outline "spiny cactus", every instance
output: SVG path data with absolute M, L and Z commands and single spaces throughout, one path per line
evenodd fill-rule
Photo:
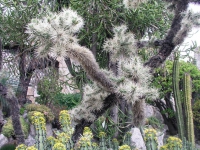
M 184 88 L 183 87 L 184 91 L 184 101 L 186 120 L 186 126 L 187 130 L 186 128 L 187 133 L 186 136 L 188 141 L 194 146 L 195 144 L 194 127 L 193 120 L 192 105 L 191 107 L 192 94 L 191 79 L 190 74 L 186 73 L 184 75 L 184 86 L 183 84 Z
M 157 134 L 156 130 L 152 129 L 145 129 L 144 132 L 144 138 L 146 145 L 147 150 L 158 150 L 158 146 L 157 135 L 155 134 Z
M 176 106 L 175 104 L 176 110 L 176 116 L 177 120 L 178 130 L 179 137 L 183 140 L 184 136 L 184 127 L 183 114 L 181 100 L 180 96 L 179 81 L 179 61 L 177 56 L 174 61 L 173 68 L 173 90 L 175 102 Z
M 46 122 L 43 114 L 39 112 L 35 112 L 31 118 L 32 123 L 35 127 L 36 133 L 36 146 L 38 150 L 45 150 L 46 148 Z

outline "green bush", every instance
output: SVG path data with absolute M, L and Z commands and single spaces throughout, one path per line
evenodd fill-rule
M 12 121 L 11 116 L 9 119 L 8 117 L 7 123 L 3 126 L 2 130 L 2 134 L 5 136 L 9 138 L 15 135 L 12 123 Z M 25 121 L 23 117 L 20 117 L 21 127 L 22 125 L 22 130 L 26 138 L 28 136 L 29 126 L 27 122 Z
M 198 129 L 200 129 L 200 100 L 198 100 L 194 103 L 193 108 L 193 117 L 195 124 Z
M 51 109 L 44 105 L 34 104 L 27 104 L 25 107 L 25 108 L 28 112 L 28 117 L 30 121 L 30 118 L 35 110 L 36 111 L 43 113 L 47 122 L 52 122 L 54 119 L 54 115 L 51 110 Z
M 6 144 L 4 145 L 0 148 L 0 150 L 15 150 L 16 146 L 13 144 Z
M 67 94 L 59 93 L 55 95 L 54 99 L 56 104 L 60 105 L 61 106 L 67 106 L 67 109 L 70 109 L 76 106 L 80 103 L 81 99 L 81 97 L 80 93 L 71 94 Z

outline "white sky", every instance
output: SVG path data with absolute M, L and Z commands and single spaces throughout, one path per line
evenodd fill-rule
M 196 28 L 193 28 L 191 32 L 190 32 L 188 36 L 185 40 L 184 45 L 187 44 L 187 45 L 191 45 L 192 43 L 192 41 L 196 41 L 198 47 L 199 45 L 200 47 L 200 27 Z M 200 14 L 200 5 L 198 5 L 190 4 L 189 7 L 189 9 L 196 13 L 199 12 Z

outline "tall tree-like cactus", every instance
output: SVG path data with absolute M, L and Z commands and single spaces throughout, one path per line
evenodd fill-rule
M 183 84 L 184 90 L 184 105 L 185 109 L 186 121 L 186 126 L 187 130 L 186 128 L 187 133 L 186 136 L 188 141 L 192 143 L 193 147 L 195 144 L 194 127 L 193 120 L 192 105 L 191 107 L 192 93 L 191 82 L 191 78 L 189 73 L 185 73 L 184 76 L 184 86 Z
M 178 126 L 178 132 L 179 136 L 183 141 L 184 135 L 184 126 L 183 115 L 181 100 L 180 95 L 179 80 L 179 62 L 178 57 L 176 57 L 173 64 L 173 90 L 175 102 L 176 111 L 176 115 Z

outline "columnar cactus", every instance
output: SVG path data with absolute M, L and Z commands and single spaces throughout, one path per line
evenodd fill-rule
M 79 142 L 80 146 L 80 150 L 92 150 L 92 142 L 91 141 L 93 137 L 93 135 L 89 127 L 85 127 L 83 132 L 83 136 L 80 138 Z
M 118 140 L 115 138 L 112 140 L 113 146 L 113 150 L 118 150 L 119 144 Z
M 179 81 L 179 63 L 178 58 L 175 58 L 173 66 L 173 91 L 175 102 L 176 106 L 175 104 L 176 110 L 176 115 L 178 126 L 178 132 L 179 136 L 183 141 L 184 135 L 184 127 L 183 114 L 181 100 L 180 96 Z
M 27 146 L 23 144 L 19 144 L 21 145 L 17 146 L 15 150 L 39 150 L 33 146 L 27 147 Z
M 130 146 L 126 145 L 123 145 L 119 147 L 119 150 L 131 150 Z
M 182 143 L 181 139 L 180 139 L 176 137 L 169 137 L 167 140 L 167 148 L 171 150 L 182 150 Z
M 106 139 L 105 141 L 106 133 L 105 132 L 101 132 L 99 133 L 100 143 L 99 144 L 100 150 L 106 150 L 107 149 L 106 144 Z
M 193 120 L 192 105 L 191 107 L 192 94 L 191 79 L 190 74 L 186 73 L 184 76 L 184 101 L 186 120 L 186 125 L 187 131 L 186 129 L 187 133 L 186 136 L 188 141 L 194 146 L 195 144 L 194 127 Z
M 158 145 L 156 133 L 157 133 L 156 130 L 152 129 L 145 129 L 144 134 L 144 138 L 146 145 L 147 150 L 158 150 Z
M 66 149 L 65 145 L 59 142 L 54 145 L 52 150 L 66 150 Z
M 31 118 L 31 121 L 34 126 L 35 126 L 36 134 L 36 146 L 38 150 L 45 150 L 46 148 L 46 122 L 43 114 L 39 112 L 35 112 Z

